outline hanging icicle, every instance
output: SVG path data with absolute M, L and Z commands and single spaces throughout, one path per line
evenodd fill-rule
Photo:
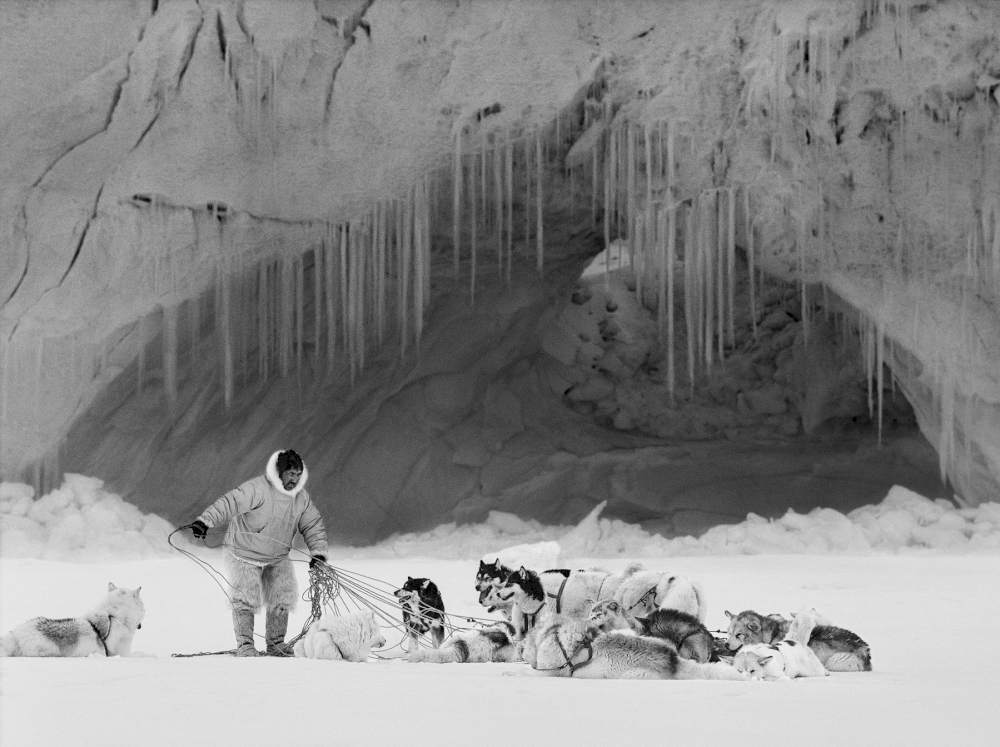
M 543 163 L 542 142 L 541 131 L 536 131 L 537 188 L 536 189 L 536 198 L 537 202 L 536 211 L 537 224 L 536 241 L 536 268 L 540 276 L 543 272 L 544 260 L 543 225 Z
M 460 269 L 461 224 L 462 184 L 462 172 L 463 168 L 462 153 L 462 132 L 460 128 L 455 135 L 455 150 L 453 158 L 453 263 L 455 276 L 459 277 Z

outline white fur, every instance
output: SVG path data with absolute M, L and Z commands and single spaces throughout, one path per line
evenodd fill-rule
M 512 639 L 512 627 L 508 624 L 502 623 L 492 628 L 456 632 L 439 649 L 423 648 L 409 651 L 406 658 L 412 662 L 449 663 L 506 663 L 520 661 L 520 648 Z M 456 646 L 460 641 L 464 643 L 464 647 Z
M 311 625 L 304 636 L 295 643 L 293 650 L 295 657 L 363 662 L 367 660 L 373 647 L 380 648 L 386 643 L 373 611 L 365 610 L 341 616 L 329 615 L 325 614 Z
M 540 578 L 546 594 L 546 601 L 551 611 L 585 620 L 595 602 L 612 599 L 624 581 L 636 573 L 645 572 L 644 566 L 640 563 L 632 563 L 620 574 L 613 574 L 604 569 L 596 568 L 571 572 L 567 578 L 560 573 L 541 573 Z
M 734 666 L 737 670 L 746 674 L 751 678 L 767 681 L 785 680 L 801 677 L 827 676 L 829 673 L 808 646 L 797 642 L 785 640 L 775 645 L 763 644 L 754 644 L 742 647 L 734 658 Z
M 682 611 L 697 617 L 703 624 L 707 615 L 707 608 L 704 591 L 699 584 L 681 575 L 652 571 L 637 571 L 621 582 L 613 597 L 630 617 L 646 616 L 657 609 L 672 609 Z
M 294 497 L 304 488 L 308 478 L 308 469 L 304 462 L 301 476 L 296 485 L 290 490 L 286 490 L 283 485 L 277 470 L 277 462 L 278 456 L 285 450 L 280 450 L 273 453 L 268 460 L 265 473 L 267 479 L 274 488 L 283 494 Z
M 40 617 L 27 621 L 0 638 L 0 656 L 47 657 L 128 656 L 131 652 L 133 638 L 144 617 L 144 605 L 139 595 L 141 587 L 134 590 L 116 587 L 109 582 L 107 596 L 88 614 L 82 617 L 57 620 Z
M 527 638 L 524 648 L 524 660 L 543 675 L 591 679 L 710 679 L 745 680 L 745 676 L 728 665 L 720 663 L 702 664 L 680 658 L 672 644 L 660 639 L 637 636 L 630 631 L 615 631 L 603 634 L 586 623 L 561 616 L 552 615 Z

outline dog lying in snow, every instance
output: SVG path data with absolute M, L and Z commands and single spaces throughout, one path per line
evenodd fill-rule
M 831 625 L 813 609 L 811 613 L 815 624 L 805 642 L 829 672 L 849 672 L 872 671 L 870 649 L 867 643 L 851 631 Z M 746 610 L 735 615 L 726 610 L 729 624 L 726 646 L 731 651 L 740 650 L 744 647 L 759 644 L 777 644 L 785 640 L 798 615 L 789 620 L 778 614 L 761 615 L 752 610 Z M 810 610 L 800 614 L 810 614 Z
M 0 638 L 0 656 L 17 657 L 80 657 L 93 655 L 104 656 L 126 656 L 130 654 L 135 631 L 140 628 L 144 615 L 144 605 L 139 595 L 141 587 L 134 590 L 116 587 L 109 582 L 107 596 L 87 615 L 76 618 L 54 619 L 40 617 L 27 621 Z
M 402 607 L 402 615 L 407 634 L 407 650 L 415 650 L 419 645 L 420 635 L 428 634 L 432 648 L 439 648 L 445 636 L 444 624 L 445 607 L 440 593 L 434 582 L 428 579 L 408 577 L 407 582 L 399 589 L 394 592 Z
M 816 611 L 813 609 L 799 613 L 791 624 L 784 639 L 776 643 L 758 643 L 742 646 L 736 654 L 733 664 L 736 669 L 753 679 L 768 681 L 785 680 L 802 677 L 828 676 L 829 672 L 807 643 L 816 623 Z
M 667 609 L 656 610 L 645 617 L 631 617 L 625 614 L 618 602 L 611 600 L 605 600 L 594 605 L 588 618 L 588 623 L 603 632 L 610 632 L 618 630 L 631 631 L 638 635 L 664 639 L 673 644 L 679 655 L 683 658 L 702 663 L 717 661 L 718 657 L 713 657 L 714 638 L 704 625 L 693 616 L 679 610 Z
M 453 663 L 506 663 L 520 661 L 519 647 L 513 639 L 513 626 L 505 621 L 488 628 L 455 632 L 441 648 L 422 648 L 409 651 L 406 658 L 412 662 Z
M 697 679 L 746 680 L 746 676 L 725 663 L 699 663 L 680 657 L 672 643 L 662 639 L 638 636 L 628 631 L 615 631 L 604 633 L 585 622 L 553 614 L 540 624 L 525 640 L 523 658 L 532 668 L 549 676 L 588 678 L 593 679 Z
M 703 623 L 707 615 L 707 608 L 704 591 L 699 584 L 681 575 L 644 570 L 633 573 L 620 584 L 613 597 L 621 606 L 626 615 L 633 617 L 645 616 L 658 609 L 675 609 L 693 616 Z
M 380 648 L 387 644 L 374 613 L 371 609 L 340 616 L 325 614 L 317 621 L 312 623 L 304 636 L 295 643 L 293 649 L 295 657 L 366 662 L 373 648 Z

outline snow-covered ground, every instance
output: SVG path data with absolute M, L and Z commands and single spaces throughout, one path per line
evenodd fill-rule
M 241 659 L 220 655 L 177 659 L 170 654 L 222 651 L 234 646 L 224 593 L 206 570 L 165 544 L 166 523 L 117 502 L 96 481 L 70 478 L 61 498 L 23 503 L 24 490 L 6 483 L 0 492 L 0 633 L 34 616 L 63 617 L 85 614 L 104 594 L 109 581 L 128 588 L 140 587 L 147 613 L 130 658 L 0 659 L 0 743 L 5 747 L 53 745 L 449 745 L 507 742 L 581 745 L 629 742 L 795 745 L 994 745 L 1000 672 L 994 639 L 1000 611 L 1000 505 L 958 510 L 895 488 L 883 502 L 842 516 L 821 510 L 772 522 L 752 517 L 739 526 L 715 528 L 701 538 L 667 540 L 593 515 L 576 527 L 546 527 L 496 514 L 486 524 L 391 538 L 376 547 L 333 549 L 331 564 L 398 587 L 410 576 L 431 578 L 439 585 L 450 613 L 483 617 L 473 585 L 479 556 L 520 544 L 575 568 L 598 564 L 617 571 L 637 557 L 649 568 L 680 572 L 700 581 L 708 594 L 708 628 L 723 629 L 726 609 L 787 613 L 812 604 L 871 644 L 874 672 L 783 682 L 582 681 L 541 677 L 524 664 L 421 664 L 375 659 L 365 664 L 293 659 Z M 175 542 L 220 568 L 219 549 L 200 548 L 175 534 Z M 300 629 L 310 610 L 303 602 L 291 620 L 290 634 Z M 399 640 L 398 631 L 385 629 L 389 648 Z M 305 589 L 306 564 L 296 566 Z

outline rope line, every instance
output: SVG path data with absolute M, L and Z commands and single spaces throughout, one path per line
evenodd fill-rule
M 279 544 L 285 545 L 290 551 L 306 556 L 302 559 L 288 557 L 293 562 L 309 562 L 309 585 L 300 598 L 310 604 L 310 613 L 300 632 L 285 644 L 286 653 L 278 656 L 292 656 L 293 645 L 306 635 L 310 626 L 328 612 L 338 616 L 355 611 L 369 610 L 387 627 L 402 633 L 401 641 L 386 649 L 381 649 L 382 653 L 401 647 L 411 632 L 402 619 L 402 613 L 405 609 L 413 619 L 436 622 L 439 618 L 412 609 L 401 602 L 394 594 L 397 587 L 388 582 L 360 573 L 334 566 L 322 560 L 313 561 L 311 555 L 291 545 L 275 540 Z M 457 631 L 468 631 L 498 624 L 499 620 L 441 612 L 441 621 L 451 637 Z M 176 529 L 167 536 L 168 544 L 203 569 L 228 599 L 231 595 L 219 580 L 220 578 L 231 589 L 235 589 L 228 579 L 208 562 L 174 543 L 172 539 L 173 535 L 190 527 L 186 525 Z M 171 655 L 180 658 L 216 655 L 235 654 L 235 649 L 221 651 Z M 431 645 L 427 633 L 418 633 L 416 637 L 426 645 Z M 231 552 L 230 545 L 224 542 L 222 547 Z M 218 535 L 223 533 L 209 529 L 209 534 Z M 375 658 L 394 658 L 380 656 L 374 653 Z M 256 638 L 266 637 L 254 632 Z M 469 623 L 476 628 L 457 623 Z

